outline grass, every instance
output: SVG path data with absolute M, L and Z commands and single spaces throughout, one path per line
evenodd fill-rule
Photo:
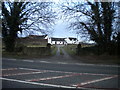
M 66 52 L 70 55 L 75 55 L 76 53 L 76 51 L 77 45 L 68 45 L 63 47 Z
M 38 58 L 36 59 L 43 58 L 47 58 L 51 56 L 49 55 L 26 55 L 20 52 L 18 53 L 19 52 L 15 52 L 9 53 L 11 52 L 4 52 L 6 51 L 2 52 L 2 57 L 6 58 L 10 58 L 21 59 L 33 59 Z
M 22 53 L 10 52 L 3 51 L 2 53 L 2 57 L 9 58 L 20 58 L 18 59 L 24 58 L 27 56 L 22 54 Z
M 27 45 L 27 47 L 46 47 L 46 45 Z
M 22 52 L 11 52 L 13 53 L 10 52 L 2 51 L 2 57 L 9 58 L 23 59 L 27 59 L 40 58 L 45 58 L 55 55 L 57 50 L 56 46 L 51 46 L 51 54 L 47 55 L 49 54 L 38 55 L 34 55 L 30 54 L 32 55 L 27 55 Z M 27 47 L 44 47 L 46 46 L 36 45 L 32 45 L 30 46 Z
M 119 60 L 120 57 L 113 55 L 109 55 L 106 53 L 104 53 L 100 55 L 98 55 L 96 48 L 92 47 L 82 48 L 84 47 L 83 45 L 79 55 L 76 55 L 76 51 L 77 45 L 68 45 L 64 47 L 65 51 L 74 58 L 75 58 L 85 63 L 89 63 L 100 64 L 120 64 L 120 58 Z
M 70 55 L 76 55 L 77 44 L 76 46 L 76 44 L 72 44 L 70 45 L 64 46 L 65 51 Z M 82 43 L 81 48 L 89 47 L 92 47 L 94 45 L 83 45 Z M 82 54 L 84 51 L 83 49 Z M 87 51 L 87 53 L 88 53 L 88 52 Z
M 64 54 L 62 50 L 62 46 L 60 49 L 60 55 L 64 55 Z
M 72 57 L 76 58 L 81 61 L 85 63 L 99 64 L 120 64 L 120 58 L 119 60 L 118 56 L 112 56 L 104 54 L 100 55 L 96 55 L 90 54 L 92 55 L 84 55 L 74 56 Z
M 105 53 L 100 55 L 97 55 L 91 52 L 95 51 L 94 52 L 96 51 L 97 52 L 95 48 L 91 47 L 92 48 L 86 48 L 86 49 L 84 48 L 82 49 L 80 54 L 78 55 L 76 55 L 76 49 L 77 45 L 68 45 L 63 47 L 62 47 L 66 52 L 74 58 L 81 61 L 82 62 L 87 63 L 102 64 L 120 64 L 120 57 L 113 55 L 109 55 Z M 51 45 L 51 55 L 46 55 L 42 56 L 36 55 L 37 56 L 30 55 L 26 55 L 21 52 L 15 52 L 11 53 L 3 51 L 2 52 L 2 57 L 10 58 L 23 59 L 33 59 L 38 58 L 36 59 L 43 58 L 47 58 L 51 56 L 54 56 L 55 55 L 57 51 L 57 47 L 53 45 L 52 47 Z M 63 55 L 63 53 L 61 49 L 60 50 L 60 54 Z
M 54 45 L 52 45 L 51 48 L 52 52 L 51 50 L 51 55 L 54 56 L 55 55 L 57 51 L 57 47 Z

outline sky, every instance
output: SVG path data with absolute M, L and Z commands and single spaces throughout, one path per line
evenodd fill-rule
M 60 38 L 67 37 L 77 37 L 77 35 L 75 34 L 76 33 L 68 29 L 68 23 L 66 23 L 66 22 L 62 20 L 58 20 L 56 23 L 56 25 L 52 28 L 54 28 L 54 32 L 52 36 L 55 37 L 62 37 Z
M 63 20 L 59 20 L 59 21 L 55 23 L 57 24 L 53 27 L 54 29 L 54 31 L 52 35 L 50 35 L 51 37 L 62 38 L 70 37 L 77 38 L 79 42 L 84 42 L 95 43 L 92 41 L 86 41 L 86 39 L 85 38 L 81 38 L 79 35 L 78 36 L 74 30 L 74 33 L 72 29 L 71 31 L 68 27 L 68 23 L 67 23 Z

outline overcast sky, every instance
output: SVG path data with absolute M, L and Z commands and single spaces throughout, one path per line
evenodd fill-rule
M 59 20 L 55 23 L 57 24 L 53 27 L 54 29 L 53 36 L 56 37 L 76 37 L 76 36 L 75 32 L 72 31 L 68 29 L 68 23 L 62 20 Z

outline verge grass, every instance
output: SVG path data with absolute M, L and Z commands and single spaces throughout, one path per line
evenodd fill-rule
M 58 48 L 54 45 L 52 45 L 51 48 L 51 54 L 52 56 L 56 55 L 57 49 Z
M 64 55 L 63 51 L 62 50 L 63 47 L 61 47 L 60 50 L 60 55 Z
M 82 47 L 80 51 L 80 53 L 78 56 L 76 52 L 77 45 L 68 45 L 63 47 L 66 52 L 74 58 L 79 60 L 80 61 L 85 62 L 83 63 L 87 63 L 102 64 L 120 64 L 120 57 L 118 56 L 113 55 L 109 55 L 106 53 L 104 53 L 100 55 L 98 55 L 98 53 L 97 49 L 93 47 L 89 47 L 83 46 Z
M 33 54 L 30 55 L 24 54 L 23 50 L 22 52 L 7 52 L 3 50 L 2 53 L 2 57 L 6 58 L 10 58 L 23 59 L 30 59 L 39 58 L 37 59 L 42 58 L 47 58 L 52 56 L 56 54 L 57 49 L 56 46 L 51 46 L 51 53 L 49 54 L 46 53 L 42 55 L 36 55 L 38 54 L 34 55 L 36 54 L 31 55 Z M 32 45 L 30 46 L 30 45 L 26 47 L 32 47 L 30 48 L 34 47 L 32 48 L 37 47 L 47 47 L 45 46 L 41 45 L 43 46 L 39 45 Z M 30 53 L 29 51 L 28 53 Z
M 71 55 L 71 56 L 76 54 L 76 51 L 77 45 L 67 45 L 63 47 L 66 52 L 70 55 Z

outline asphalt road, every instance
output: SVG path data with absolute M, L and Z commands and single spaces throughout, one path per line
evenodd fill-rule
M 118 71 L 120 67 L 118 66 L 101 65 L 87 64 L 78 64 L 72 63 L 74 64 L 64 63 L 60 63 L 54 62 L 56 63 L 51 62 L 47 62 L 42 60 L 35 60 L 37 61 L 31 60 L 26 60 L 8 59 L 2 59 L 2 67 L 1 72 L 2 70 L 2 75 L 0 75 L 0 79 L 2 80 L 2 88 L 68 88 L 87 89 L 120 89 L 119 85 L 119 73 Z

